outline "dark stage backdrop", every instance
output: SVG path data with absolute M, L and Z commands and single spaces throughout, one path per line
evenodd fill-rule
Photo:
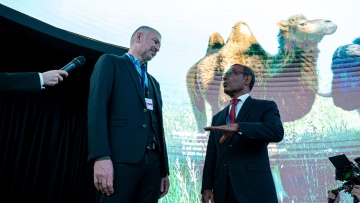
M 54 69 L 60 69 L 76 57 L 81 55 L 86 58 L 86 64 L 71 72 L 58 86 L 48 87 L 40 93 L 0 93 L 0 181 L 3 185 L 1 193 L 1 202 L 7 203 L 14 202 L 90 202 L 94 200 L 95 189 L 92 183 L 92 165 L 87 163 L 87 101 L 90 76 L 97 58 L 104 52 L 122 54 L 128 49 L 95 41 L 51 26 L 5 7 L 1 5 L 0 10 L 1 15 L 0 19 L 1 47 L 2 52 L 0 68 L 0 72 L 41 72 Z

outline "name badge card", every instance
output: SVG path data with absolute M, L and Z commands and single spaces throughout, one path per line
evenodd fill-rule
M 153 103 L 152 99 L 148 98 L 145 98 L 145 102 L 148 110 L 153 110 Z

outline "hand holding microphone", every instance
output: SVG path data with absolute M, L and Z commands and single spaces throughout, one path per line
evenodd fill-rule
M 63 77 L 67 77 L 69 72 L 70 72 L 76 68 L 77 68 L 85 64 L 86 61 L 84 57 L 83 56 L 79 56 L 75 58 L 69 63 L 59 70 L 52 70 L 41 73 L 43 78 L 44 85 L 47 86 L 53 86 L 57 84 L 62 81 L 63 81 Z
M 63 77 L 67 77 L 68 75 L 69 74 L 65 71 L 61 70 L 51 70 L 49 71 L 48 71 L 41 73 L 43 80 L 43 84 L 46 86 L 54 86 L 60 82 L 63 81 Z

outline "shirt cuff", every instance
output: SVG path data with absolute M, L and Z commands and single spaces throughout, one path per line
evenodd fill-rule
M 101 160 L 107 160 L 112 158 L 109 156 L 101 156 L 103 157 L 99 157 L 94 160 L 98 161 Z
M 39 74 L 40 81 L 41 89 L 45 89 L 43 77 L 41 73 L 37 73 Z
M 240 128 L 240 123 L 236 123 L 239 125 L 239 131 L 237 133 L 240 135 L 242 135 L 241 126 Z

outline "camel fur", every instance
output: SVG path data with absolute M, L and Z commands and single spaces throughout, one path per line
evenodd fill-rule
M 353 43 L 341 46 L 336 49 L 333 55 L 332 61 L 331 68 L 333 74 L 332 87 L 331 95 L 336 106 L 348 111 L 357 110 L 360 114 L 360 36 L 353 40 Z
M 325 35 L 333 34 L 337 28 L 335 24 L 328 20 L 307 20 L 304 15 L 300 14 L 291 17 L 287 20 L 280 20 L 277 25 L 280 29 L 278 36 L 279 45 L 277 54 L 273 56 L 267 53 L 261 46 L 245 22 L 238 22 L 233 26 L 231 34 L 224 45 L 219 49 L 211 49 L 211 45 L 209 42 L 207 54 L 190 68 L 187 75 L 187 88 L 198 126 L 199 132 L 204 132 L 203 128 L 207 123 L 207 117 L 205 107 L 205 101 L 209 103 L 211 107 L 213 115 L 228 104 L 230 98 L 224 94 L 221 78 L 222 74 L 233 64 L 238 63 L 246 65 L 252 68 L 256 74 L 256 83 L 250 94 L 254 98 L 274 100 L 278 105 L 281 116 L 283 122 L 292 121 L 300 118 L 304 115 L 309 112 L 314 101 L 317 91 L 318 81 L 316 69 L 316 63 L 319 52 L 317 45 Z

